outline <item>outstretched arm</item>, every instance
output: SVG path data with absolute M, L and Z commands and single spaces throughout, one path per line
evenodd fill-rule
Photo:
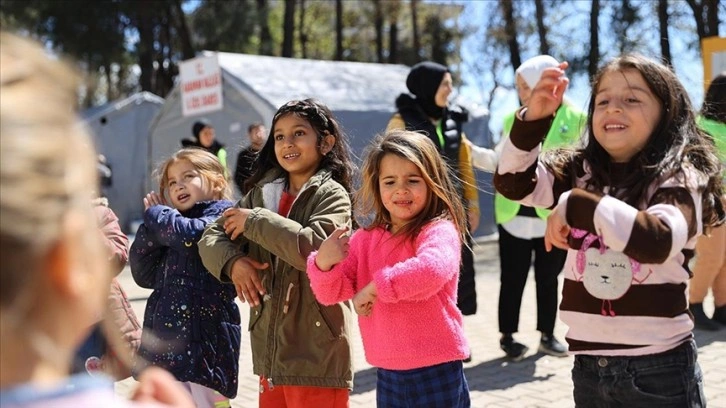
M 697 180 L 697 176 L 682 173 L 661 184 L 652 197 L 646 209 L 640 210 L 614 197 L 601 195 L 577 188 L 560 196 L 559 203 L 552 215 L 559 217 L 561 223 L 573 228 L 581 229 L 601 236 L 606 245 L 616 251 L 621 251 L 638 262 L 659 264 L 674 256 L 682 250 L 690 240 L 700 233 L 701 192 L 702 180 Z
M 392 303 L 404 300 L 414 301 L 427 299 L 440 292 L 443 286 L 458 276 L 461 256 L 461 238 L 459 232 L 452 222 L 443 220 L 430 223 L 420 232 L 415 243 L 416 251 L 414 256 L 396 264 L 385 268 L 373 275 L 378 301 Z
M 337 228 L 321 245 L 319 250 L 310 254 L 307 261 L 307 273 L 311 283 L 311 287 L 318 301 L 325 305 L 332 305 L 352 298 L 357 288 L 357 260 L 358 254 L 356 240 L 345 235 L 348 230 L 348 226 Z M 353 240 L 349 244 L 349 239 Z

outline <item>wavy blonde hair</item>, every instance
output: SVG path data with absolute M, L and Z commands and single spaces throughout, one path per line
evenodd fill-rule
M 179 161 L 185 160 L 192 164 L 193 167 L 198 170 L 205 182 L 210 184 L 217 195 L 215 199 L 230 199 L 232 195 L 231 188 L 225 176 L 225 169 L 216 156 L 203 149 L 195 148 L 186 148 L 178 151 L 162 162 L 156 171 L 156 177 L 159 182 L 159 193 L 170 203 L 170 198 L 168 194 L 168 171 L 170 166 Z

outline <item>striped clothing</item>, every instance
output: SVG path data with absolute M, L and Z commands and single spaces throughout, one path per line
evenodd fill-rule
M 701 234 L 701 191 L 706 177 L 698 177 L 699 173 L 684 166 L 680 173 L 659 182 L 648 190 L 647 198 L 636 208 L 616 198 L 618 181 L 623 179 L 628 165 L 613 165 L 611 171 L 612 185 L 609 192 L 596 192 L 586 189 L 590 174 L 587 161 L 574 177 L 558 180 L 538 158 L 540 142 L 549 128 L 549 119 L 530 122 L 516 121 L 510 139 L 505 143 L 494 180 L 495 188 L 508 198 L 536 207 L 554 208 L 556 204 L 572 229 L 568 242 L 570 247 L 563 273 L 565 278 L 560 317 L 570 327 L 566 337 L 571 353 L 610 356 L 637 356 L 667 351 L 692 338 L 693 324 L 688 313 L 687 282 L 690 274 L 687 265 L 693 254 L 697 236 Z

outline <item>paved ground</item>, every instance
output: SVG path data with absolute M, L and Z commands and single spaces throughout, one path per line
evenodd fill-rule
M 465 328 L 473 354 L 472 362 L 464 365 L 471 393 L 472 407 L 510 407 L 514 408 L 537 407 L 567 408 L 573 406 L 570 373 L 573 357 L 557 358 L 536 353 L 539 337 L 536 326 L 534 282 L 530 279 L 525 290 L 520 321 L 520 331 L 515 338 L 531 347 L 525 359 L 516 363 L 510 363 L 502 358 L 503 354 L 498 348 L 497 304 L 499 285 L 498 247 L 495 241 L 482 241 L 476 247 L 477 289 L 479 308 L 477 315 L 465 317 Z M 699 360 L 705 376 L 705 391 L 710 408 L 726 408 L 726 328 L 718 332 L 696 332 L 696 339 L 699 346 Z M 355 387 L 351 396 L 351 407 L 375 407 L 376 370 L 365 362 L 359 335 L 355 326 Z M 248 338 L 243 334 L 239 393 L 232 405 L 237 408 L 257 408 L 257 379 L 251 372 L 251 363 Z M 138 288 L 134 283 L 127 268 L 121 275 L 121 282 L 131 298 L 136 299 L 133 304 L 139 318 L 143 318 L 143 307 L 150 291 Z M 134 380 L 128 379 L 117 384 L 117 393 L 126 394 L 134 385 Z M 564 339 L 565 326 L 558 322 L 555 333 L 560 340 Z M 248 318 L 248 308 L 241 305 L 243 328 Z M 705 303 L 706 313 L 711 313 L 713 306 L 710 296 Z

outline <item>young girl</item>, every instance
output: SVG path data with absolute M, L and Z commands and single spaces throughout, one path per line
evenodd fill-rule
M 704 406 L 703 382 L 692 332 L 693 323 L 688 313 L 686 286 L 690 273 L 687 267 L 701 229 L 715 226 L 724 221 L 724 211 L 719 198 L 723 191 L 719 162 L 705 134 L 698 130 L 686 91 L 669 68 L 640 56 L 626 55 L 607 64 L 596 76 L 588 116 L 589 141 L 585 147 L 574 151 L 558 151 L 538 159 L 539 147 L 569 81 L 564 75 L 567 63 L 546 70 L 534 90 L 529 105 L 519 111 L 509 139 L 505 144 L 493 182 L 499 193 L 529 205 L 552 208 L 545 236 L 547 245 L 568 249 L 560 317 L 570 327 L 567 336 L 570 352 L 576 354 L 573 375 L 575 405 L 687 407 Z
M 462 361 L 470 354 L 462 326 L 462 315 L 456 305 L 457 288 L 462 243 L 467 230 L 464 209 L 457 195 L 450 194 L 453 188 L 445 163 L 431 140 L 418 132 L 392 130 L 376 141 L 368 154 L 363 166 L 363 183 L 359 198 L 363 215 L 374 215 L 373 222 L 364 229 L 356 231 L 349 240 L 344 234 L 348 228 L 340 227 L 308 258 L 307 271 L 316 297 L 322 304 L 333 304 L 352 298 L 359 321 L 367 361 L 378 368 L 377 407 L 470 407 L 470 399 Z
M 199 244 L 201 257 L 211 273 L 221 280 L 233 282 L 240 299 L 252 305 L 249 326 L 254 373 L 260 376 L 260 407 L 347 407 L 352 381 L 351 348 L 349 340 L 350 306 L 345 303 L 323 306 L 315 301 L 305 270 L 307 256 L 318 247 L 336 227 L 349 225 L 351 216 L 350 198 L 352 166 L 345 137 L 329 109 L 317 101 L 308 99 L 291 101 L 280 107 L 273 119 L 270 136 L 259 154 L 257 171 L 246 183 L 248 192 L 235 208 L 227 210 L 218 221 L 208 226 Z
M 171 376 L 159 369 L 146 370 L 141 376 L 135 402 L 123 401 L 115 396 L 113 383 L 105 377 L 92 377 L 85 374 L 69 376 L 73 355 L 106 303 L 112 276 L 107 252 L 91 206 L 94 188 L 97 184 L 95 153 L 91 147 L 91 139 L 80 125 L 76 110 L 78 78 L 57 56 L 48 57 L 40 44 L 5 33 L 0 34 L 0 252 L 0 404 L 3 408 L 80 407 L 162 407 L 161 401 L 179 407 L 191 407 L 191 400 L 177 384 L 169 380 Z
M 205 226 L 220 216 L 224 210 L 232 206 L 232 202 L 225 200 L 230 194 L 223 165 L 211 153 L 194 148 L 180 150 L 164 162 L 159 169 L 159 194 L 152 191 L 143 200 L 145 205 L 144 222 L 139 228 L 131 248 L 130 261 L 132 275 L 139 286 L 154 289 L 146 304 L 141 346 L 138 355 L 141 359 L 137 365 L 150 364 L 166 368 L 190 391 L 198 406 L 230 407 L 228 398 L 234 398 L 237 392 L 237 385 L 240 338 L 240 317 L 238 308 L 234 302 L 235 292 L 233 286 L 221 284 L 209 274 L 203 266 L 196 246 Z

